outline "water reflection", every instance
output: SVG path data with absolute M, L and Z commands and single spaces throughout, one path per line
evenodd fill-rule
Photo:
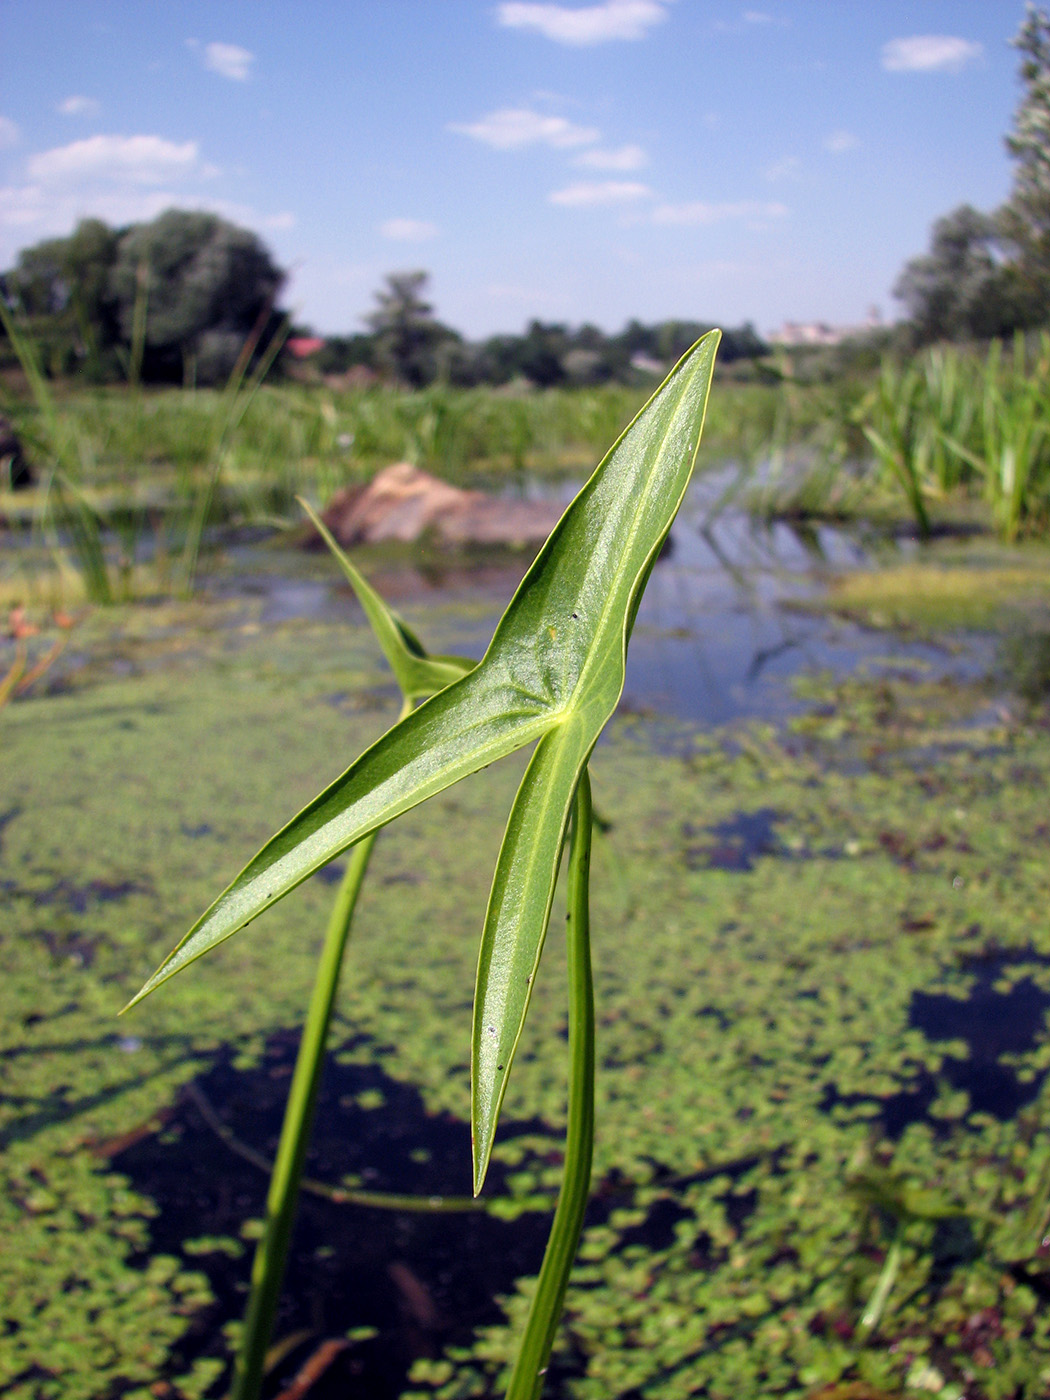
M 820 593 L 830 574 L 872 566 L 877 553 L 900 547 L 853 529 L 824 525 L 758 524 L 734 508 L 713 512 L 719 481 L 709 477 L 695 484 L 672 531 L 669 545 L 653 571 L 632 638 L 622 708 L 707 725 L 743 718 L 778 718 L 802 708 L 789 683 L 800 672 L 820 670 L 845 677 L 865 662 L 917 670 L 926 675 L 972 677 L 990 669 L 992 644 L 971 636 L 949 647 L 907 641 L 843 621 L 793 609 L 792 604 Z M 394 558 L 373 557 L 365 562 L 374 584 L 393 605 L 417 617 L 416 608 L 426 608 L 425 635 L 431 646 L 480 657 L 529 560 L 523 556 L 463 555 L 422 548 Z M 257 549 L 234 556 L 232 568 L 209 581 L 214 592 L 261 595 L 264 623 L 285 622 L 299 617 L 330 621 L 358 614 L 350 591 L 329 572 L 324 559 L 282 561 L 273 569 Z

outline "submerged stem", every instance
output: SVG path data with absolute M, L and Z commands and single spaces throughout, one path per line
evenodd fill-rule
M 297 1057 L 267 1199 L 265 1230 L 255 1253 L 251 1279 L 251 1292 L 230 1400 L 257 1400 L 263 1378 L 266 1356 L 285 1269 L 315 1109 L 324 1054 L 339 975 L 354 909 L 377 833 L 373 833 L 352 848 L 346 872 L 332 910 Z
M 568 1119 L 562 1187 L 525 1329 L 508 1387 L 506 1400 L 535 1400 L 540 1395 L 562 1309 L 569 1276 L 578 1245 L 590 1185 L 594 1128 L 594 1006 L 589 933 L 589 877 L 592 825 L 592 813 L 589 774 L 585 766 L 579 781 L 574 805 L 568 876 L 567 950 L 569 993 L 569 1060 Z
M 318 1196 L 337 1205 L 346 1205 L 405 1213 L 423 1213 L 444 1214 L 485 1211 L 488 1204 L 478 1198 L 437 1195 L 422 1196 L 404 1193 L 381 1192 L 334 1185 L 304 1176 L 299 1181 L 299 1191 Z M 223 1121 L 199 1086 L 191 1082 L 184 1091 L 194 1104 L 206 1124 L 231 1151 L 269 1176 L 273 1174 L 274 1162 L 239 1139 Z
M 903 1257 L 900 1226 L 898 1226 L 887 1254 L 874 1292 L 860 1320 L 857 1331 L 859 1339 L 866 1341 L 879 1325 L 886 1307 L 889 1297 L 899 1272 Z

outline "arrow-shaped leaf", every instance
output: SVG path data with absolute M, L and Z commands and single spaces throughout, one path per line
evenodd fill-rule
M 719 333 L 711 331 L 688 352 L 618 440 L 566 511 L 516 591 L 481 662 L 392 728 L 267 844 L 196 924 L 135 998 L 136 1002 L 203 953 L 226 939 L 344 849 L 456 781 L 521 746 L 540 739 L 515 801 L 496 868 L 482 942 L 475 1006 L 472 1109 L 476 1186 L 483 1178 L 509 1070 L 526 1011 L 547 924 L 570 802 L 581 772 L 623 689 L 627 645 L 645 583 L 685 493 L 698 449 Z
M 523 594 L 532 605 L 532 627 L 546 680 L 560 705 L 560 718 L 538 745 L 515 800 L 497 863 L 482 940 L 475 997 L 472 1058 L 472 1120 L 475 1192 L 483 1183 L 510 1068 L 525 1018 L 548 922 L 561 850 L 576 784 L 603 727 L 614 711 L 623 689 L 627 645 L 645 584 L 683 498 L 695 462 L 719 336 L 713 331 L 689 352 L 617 442 L 557 526 L 498 629 L 493 647 Z

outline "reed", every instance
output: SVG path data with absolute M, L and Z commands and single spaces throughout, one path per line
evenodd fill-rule
M 165 486 L 143 479 L 142 465 L 156 459 L 159 448 L 151 430 L 156 421 L 155 401 L 145 395 L 139 379 L 145 331 L 145 281 L 139 282 L 143 290 L 136 302 L 132 345 L 127 364 L 128 385 L 119 398 L 122 441 L 115 443 L 106 406 L 116 401 L 112 395 L 95 394 L 59 402 L 41 368 L 37 349 L 8 305 L 0 298 L 0 321 L 26 377 L 35 416 L 34 438 L 44 478 L 34 525 L 46 545 L 59 578 L 71 571 L 79 576 L 84 596 L 94 604 L 107 605 L 133 597 L 143 573 L 138 558 L 149 540 L 153 563 L 150 589 L 188 596 L 194 590 L 204 532 L 213 518 L 222 477 L 232 461 L 235 437 L 283 342 L 287 327 L 273 337 L 253 368 L 262 323 L 249 335 L 225 388 L 205 401 L 205 412 L 187 420 L 179 412 L 170 442 L 175 445 Z M 169 560 L 178 558 L 169 574 Z
M 974 470 L 1000 537 L 1013 542 L 1024 529 L 1045 529 L 1050 498 L 1050 336 L 1044 335 L 1033 367 L 1023 336 L 1015 336 L 1011 356 L 1005 356 L 1001 341 L 992 344 L 984 366 L 976 451 L 959 438 L 947 438 L 951 446 Z

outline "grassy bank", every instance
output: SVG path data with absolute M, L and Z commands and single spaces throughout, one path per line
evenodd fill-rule
M 647 391 L 616 386 L 544 391 L 433 388 L 422 392 L 264 384 L 257 391 L 52 389 L 48 412 L 28 398 L 14 398 L 8 407 L 38 473 L 37 491 L 0 493 L 0 518 L 38 533 L 46 573 L 60 556 L 96 602 L 150 590 L 150 560 L 157 559 L 155 589 L 177 588 L 180 575 L 193 578 L 198 534 L 204 525 L 284 522 L 294 517 L 296 494 L 324 503 L 338 487 L 368 480 L 389 462 L 406 459 L 456 484 L 525 491 L 533 483 L 582 478 L 639 407 Z M 713 400 L 702 464 L 734 464 L 738 476 L 723 500 L 763 517 L 874 519 L 890 526 L 910 523 L 922 535 L 967 524 L 1009 539 L 1042 535 L 1050 521 L 1050 338 L 976 350 L 945 347 L 804 383 L 770 369 L 765 382 L 720 381 Z

